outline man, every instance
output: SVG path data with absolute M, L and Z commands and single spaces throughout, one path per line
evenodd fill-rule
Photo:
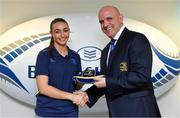
M 151 50 L 150 45 L 147 38 L 142 34 L 128 30 L 123 24 L 123 17 L 116 7 L 112 6 L 105 6 L 100 9 L 98 16 L 102 31 L 111 39 L 111 42 L 107 44 L 107 46 L 103 49 L 101 57 L 101 74 L 105 76 L 99 76 L 94 79 L 95 81 L 94 85 L 86 91 L 89 97 L 89 101 L 88 106 L 92 107 L 101 96 L 105 94 L 109 111 L 109 116 L 112 117 L 161 117 L 154 93 L 152 84 L 151 80 L 152 58 L 152 54 Z

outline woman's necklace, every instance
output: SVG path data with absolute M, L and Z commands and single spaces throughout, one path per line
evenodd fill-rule
M 63 56 L 64 57 L 68 55 L 68 51 L 67 47 L 64 49 L 58 49 L 59 54 Z

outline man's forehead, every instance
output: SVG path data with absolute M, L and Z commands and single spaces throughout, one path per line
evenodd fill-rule
M 103 19 L 112 17 L 116 14 L 115 13 L 108 11 L 104 12 L 99 14 L 99 18 Z

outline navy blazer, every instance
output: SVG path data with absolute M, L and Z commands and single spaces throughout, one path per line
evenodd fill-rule
M 108 68 L 106 63 L 107 59 L 108 49 L 109 51 L 110 42 L 103 50 L 101 56 L 101 74 L 104 74 L 106 77 L 106 83 L 107 87 L 104 89 L 99 89 L 95 86 L 93 86 L 86 91 L 89 97 L 89 102 L 87 106 L 92 107 L 101 96 L 105 94 L 109 111 L 109 115 L 113 117 L 161 117 L 154 93 L 152 84 L 151 80 L 152 58 L 152 54 L 149 42 L 147 38 L 143 34 L 131 31 L 125 28 L 120 36 L 112 53 L 112 61 L 110 62 Z

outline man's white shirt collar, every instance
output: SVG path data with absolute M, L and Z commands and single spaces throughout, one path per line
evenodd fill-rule
M 124 30 L 125 26 L 123 25 L 115 36 L 114 38 L 113 36 L 113 39 L 118 40 L 120 36 L 121 35 L 123 30 Z
M 114 44 L 115 46 L 117 42 L 117 41 L 122 33 L 123 29 L 124 31 L 125 26 L 123 25 L 115 36 L 115 37 L 112 38 L 116 40 Z M 108 55 L 107 56 L 106 64 L 108 67 L 108 64 L 110 52 L 111 44 L 109 47 Z

